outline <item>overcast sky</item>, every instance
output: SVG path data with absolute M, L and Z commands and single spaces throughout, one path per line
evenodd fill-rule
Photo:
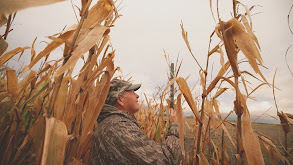
M 169 55 L 171 61 L 175 62 L 178 55 L 180 60 L 183 59 L 182 65 L 179 75 L 183 77 L 190 75 L 188 82 L 191 88 L 195 85 L 199 78 L 199 68 L 189 52 L 181 35 L 180 23 L 183 22 L 184 27 L 187 32 L 191 48 L 201 66 L 205 68 L 209 42 L 209 37 L 216 25 L 211 14 L 209 1 L 189 0 L 149 0 L 145 1 L 133 0 L 124 0 L 121 5 L 119 13 L 123 15 L 115 24 L 110 33 L 112 45 L 116 51 L 115 65 L 120 66 L 126 79 L 132 76 L 134 82 L 143 83 L 142 87 L 137 93 L 141 95 L 143 91 L 150 97 L 157 91 L 157 87 L 166 86 L 168 70 L 163 50 Z M 276 97 L 279 109 L 285 112 L 293 113 L 293 79 L 286 65 L 285 58 L 285 53 L 287 49 L 293 42 L 293 35 L 289 30 L 287 18 L 291 7 L 293 3 L 292 0 L 284 0 L 280 1 L 272 0 L 257 0 L 253 1 L 241 1 L 249 7 L 256 5 L 252 12 L 253 16 L 252 19 L 254 32 L 259 41 L 261 48 L 261 54 L 264 64 L 269 69 L 260 68 L 268 82 L 272 83 L 274 71 L 278 68 L 275 84 L 282 91 L 276 91 Z M 41 7 L 31 8 L 18 12 L 13 25 L 12 24 L 13 31 L 8 35 L 9 50 L 13 49 L 20 46 L 31 46 L 35 37 L 38 37 L 35 48 L 38 53 L 46 46 L 46 43 L 40 41 L 50 41 L 45 37 L 60 32 L 64 27 L 77 23 L 70 1 L 66 1 L 59 3 Z M 249 109 L 252 114 L 258 114 L 263 112 L 273 106 L 269 113 L 276 114 L 276 110 L 273 99 L 272 89 L 264 86 L 253 95 L 257 101 L 248 101 Z M 222 111 L 229 112 L 233 107 L 234 93 L 230 90 L 220 98 Z M 219 4 L 220 16 L 224 22 L 232 18 L 231 13 L 231 1 L 224 2 L 220 0 Z M 219 55 L 213 55 L 213 59 L 210 64 L 209 71 L 213 65 L 213 73 L 209 77 L 215 76 L 219 69 Z M 293 70 L 293 48 L 291 48 L 287 56 L 289 65 Z M 248 65 L 243 64 L 239 66 L 241 70 L 247 70 L 254 73 Z M 27 50 L 22 61 L 30 60 L 30 52 Z M 62 54 L 62 50 L 60 49 L 54 52 L 59 58 Z M 293 29 L 293 13 L 291 13 L 291 17 L 290 24 Z M 15 68 L 19 66 L 12 62 L 9 64 Z M 74 0 L 73 3 L 79 6 L 79 0 Z M 199 88 L 192 92 L 199 95 Z M 3 33 L 4 29 L 2 26 L 0 32 Z M 256 83 L 252 85 L 255 87 L 259 84 Z

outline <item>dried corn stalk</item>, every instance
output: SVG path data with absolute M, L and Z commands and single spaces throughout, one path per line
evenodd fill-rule
M 7 68 L 1 70 L 0 80 L 1 88 L 0 106 L 4 111 L 1 110 L 1 129 L 0 136 L 2 140 L 0 143 L 2 152 L 0 155 L 0 160 L 1 164 L 25 164 L 29 163 L 36 164 L 67 164 L 73 161 L 88 162 L 91 145 L 91 138 L 95 123 L 104 102 L 106 98 L 106 94 L 109 89 L 111 79 L 116 69 L 113 62 L 114 52 L 110 52 L 104 48 L 109 40 L 109 27 L 119 16 L 112 0 L 100 0 L 90 10 L 89 7 L 92 1 L 83 1 L 80 23 L 60 33 L 58 37 L 48 37 L 53 40 L 47 45 L 45 49 L 38 53 L 34 51 L 35 40 L 31 47 L 17 48 L 9 52 L 4 53 L 8 44 L 1 38 L 1 49 L 0 65 L 2 66 L 14 56 L 19 53 L 23 54 L 25 49 L 31 49 L 31 63 L 22 69 L 23 73 L 29 71 L 31 72 L 19 82 L 14 70 Z M 47 62 L 47 58 L 53 50 L 64 45 L 65 48 L 60 60 Z M 77 76 L 73 78 L 71 73 L 76 63 L 81 58 L 87 58 L 87 60 Z M 30 69 L 42 60 L 44 60 L 44 64 L 38 72 Z M 101 53 L 108 54 L 103 56 L 99 56 Z M 103 26 L 101 22 L 107 22 Z

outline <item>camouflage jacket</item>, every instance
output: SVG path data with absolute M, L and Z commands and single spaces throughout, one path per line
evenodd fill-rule
M 169 128 L 165 140 L 161 145 L 152 140 L 147 137 L 141 130 L 137 121 L 135 117 L 131 117 L 126 113 L 119 110 L 115 107 L 110 105 L 105 104 L 98 118 L 98 126 L 94 132 L 93 143 L 91 151 L 91 157 L 90 164 L 101 164 L 105 165 L 116 164 L 140 164 L 138 165 L 147 164 L 179 164 L 181 157 L 181 148 L 179 142 L 178 123 L 172 123 Z

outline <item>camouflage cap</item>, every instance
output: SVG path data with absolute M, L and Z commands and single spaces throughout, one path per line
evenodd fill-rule
M 124 91 L 130 90 L 134 90 L 135 91 L 139 89 L 141 85 L 142 84 L 133 84 L 129 82 L 123 80 L 115 79 L 113 80 L 112 80 L 110 84 L 110 88 L 108 93 L 107 98 L 105 102 L 106 104 L 113 105 L 117 102 L 118 97 L 122 95 Z

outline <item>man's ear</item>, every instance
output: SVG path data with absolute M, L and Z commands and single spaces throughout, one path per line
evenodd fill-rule
M 123 105 L 123 101 L 122 101 L 121 97 L 118 97 L 117 100 L 117 102 L 119 105 Z

